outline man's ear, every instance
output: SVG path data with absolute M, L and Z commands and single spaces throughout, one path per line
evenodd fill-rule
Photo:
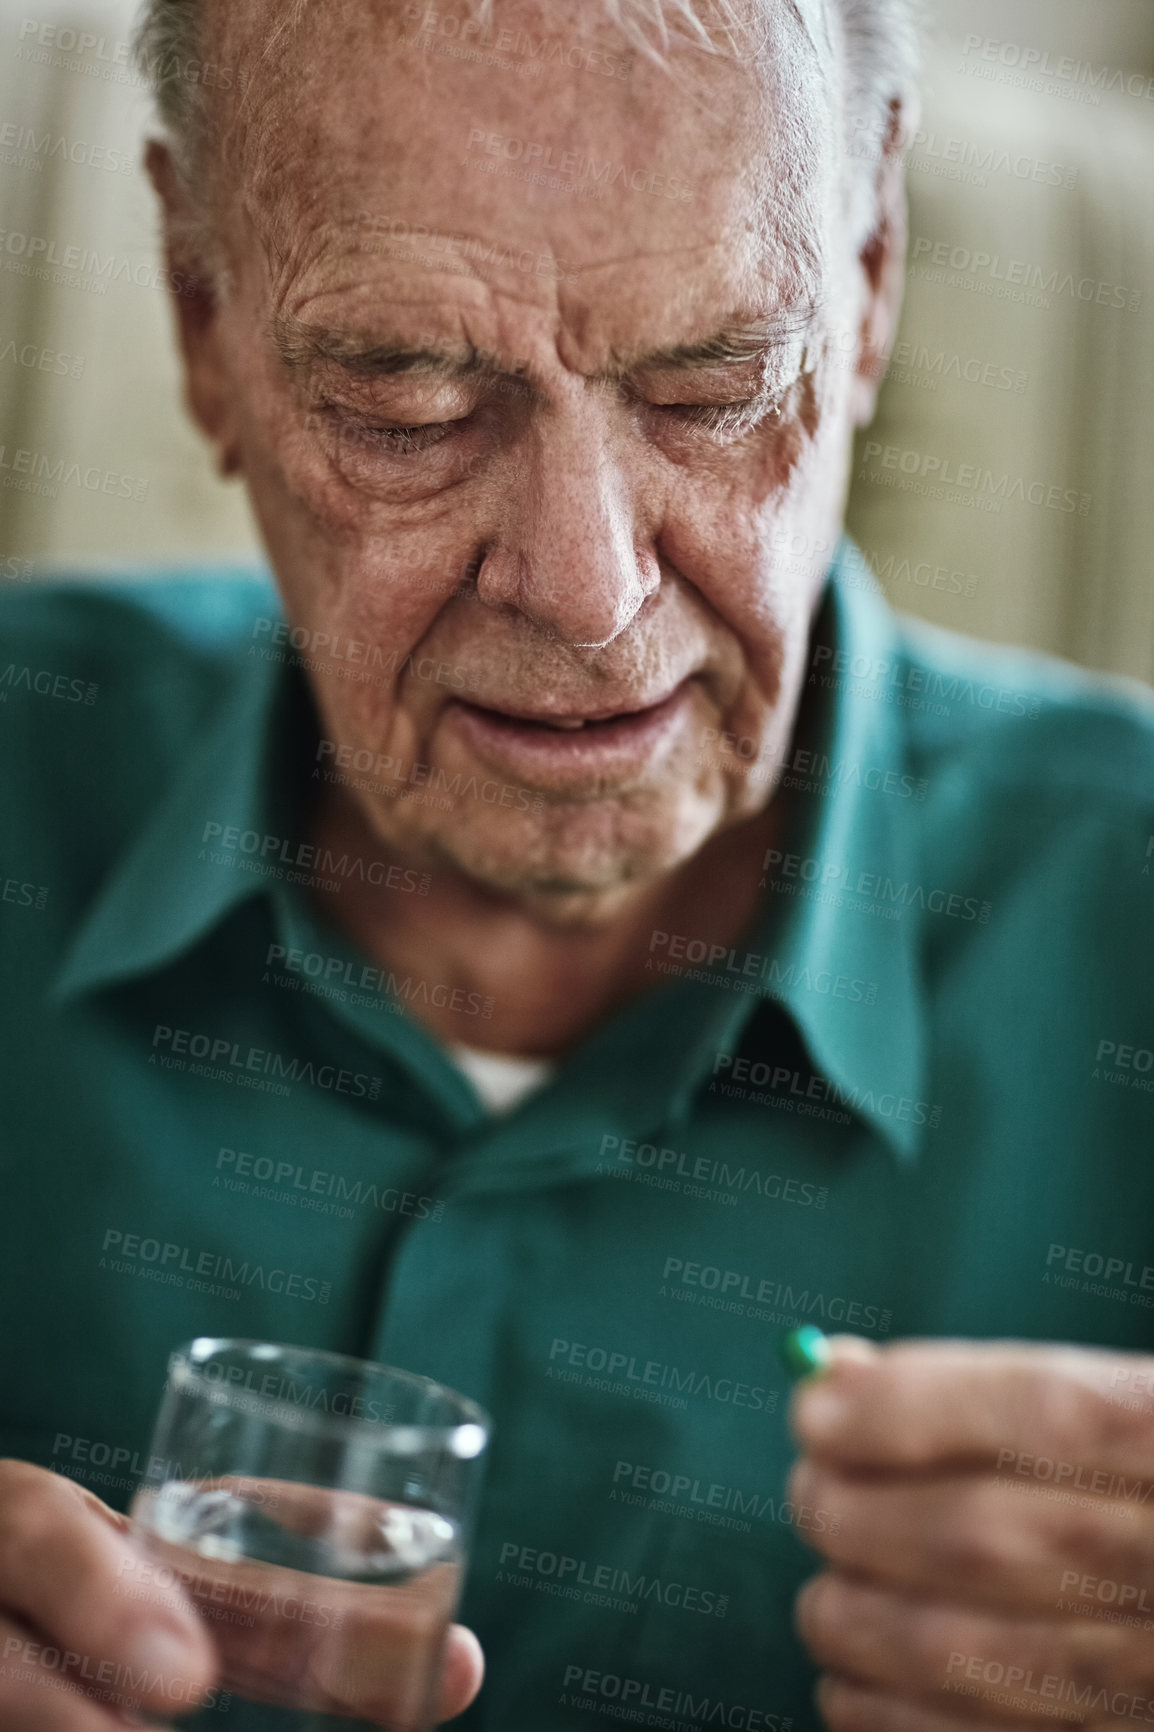
M 904 173 L 904 152 L 917 120 L 909 105 L 895 99 L 890 103 L 888 120 L 880 151 L 875 186 L 875 221 L 858 257 L 864 281 L 863 313 L 859 335 L 858 360 L 851 401 L 854 425 L 865 426 L 873 417 L 878 387 L 886 369 L 897 329 L 903 295 L 907 240 L 907 207 Z
M 195 245 L 196 225 L 169 149 L 157 139 L 148 142 L 144 165 L 162 205 L 164 250 L 177 334 L 183 359 L 185 401 L 194 420 L 215 448 L 218 473 L 226 477 L 240 472 L 239 440 L 232 407 L 233 401 L 221 343 L 219 298 L 200 248 Z

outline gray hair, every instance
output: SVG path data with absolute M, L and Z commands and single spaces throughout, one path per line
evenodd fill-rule
M 211 137 L 209 88 L 232 77 L 204 64 L 202 37 L 203 0 L 143 0 L 133 41 L 137 66 L 152 88 L 158 116 L 190 208 L 199 206 Z M 846 46 L 846 125 L 857 137 L 856 155 L 876 159 L 883 140 L 889 135 L 893 102 L 912 100 L 919 63 L 919 25 L 926 0 L 833 0 Z M 619 27 L 632 48 L 648 58 L 662 60 L 674 39 L 688 40 L 707 52 L 720 52 L 718 38 L 740 39 L 752 7 L 754 21 L 768 13 L 770 0 L 707 0 L 713 18 L 708 26 L 702 16 L 702 0 L 600 0 L 609 18 Z M 490 22 L 494 0 L 465 0 L 484 27 Z M 286 26 L 285 12 L 302 10 L 308 0 L 282 0 L 277 32 Z M 803 23 L 808 0 L 786 0 L 789 7 Z

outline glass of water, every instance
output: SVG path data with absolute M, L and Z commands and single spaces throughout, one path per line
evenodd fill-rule
M 196 1604 L 221 1658 L 221 1683 L 205 1706 L 182 1702 L 174 1683 L 172 1721 L 194 1732 L 355 1732 L 356 1727 L 425 1732 L 435 1724 L 443 1650 L 457 1600 L 490 1422 L 478 1405 L 424 1377 L 316 1349 L 202 1337 L 173 1352 L 147 1473 L 129 1510 L 143 1557 L 118 1584 L 121 1592 L 163 1593 L 182 1589 Z

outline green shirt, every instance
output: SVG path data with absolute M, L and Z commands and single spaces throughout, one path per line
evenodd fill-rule
M 5 595 L 0 659 L 1 921 L 5 953 L 1 1451 L 72 1475 L 121 1508 L 141 1471 L 170 1347 L 204 1333 L 332 1347 L 428 1374 L 481 1401 L 496 1425 L 462 1613 L 485 1644 L 489 1677 L 461 1732 L 558 1732 L 618 1719 L 677 1727 L 814 1728 L 813 1667 L 791 1629 L 791 1600 L 817 1560 L 805 1543 L 830 1517 L 786 1502 L 788 1389 L 774 1352 L 782 1330 L 803 1320 L 883 1338 L 917 1334 L 1066 1340 L 1154 1350 L 1154 704 L 1140 686 L 1092 679 L 1057 661 L 976 645 L 892 616 L 853 549 L 843 543 L 815 630 L 805 712 L 780 788 L 785 840 L 764 861 L 762 914 L 745 942 L 718 956 L 690 933 L 652 935 L 653 990 L 615 1015 L 510 1117 L 493 1118 L 411 1009 L 449 988 L 377 969 L 311 907 L 308 880 L 364 877 L 403 902 L 428 890 L 421 873 L 309 853 L 301 803 L 324 768 L 300 666 L 262 574 L 52 584 Z M 461 1042 L 485 1046 L 485 1001 L 457 995 Z

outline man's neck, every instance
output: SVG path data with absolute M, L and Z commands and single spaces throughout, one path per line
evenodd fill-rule
M 761 859 L 776 827 L 768 813 L 718 834 L 681 868 L 644 886 L 633 886 L 593 908 L 558 907 L 548 911 L 496 894 L 459 873 L 436 870 L 428 895 L 400 897 L 358 881 L 318 895 L 325 915 L 380 966 L 399 976 L 412 975 L 448 988 L 441 1009 L 423 999 L 418 1018 L 442 1041 L 462 1040 L 498 1052 L 558 1057 L 581 1042 L 612 1012 L 656 983 L 647 967 L 656 931 L 729 947 L 741 937 L 756 912 Z M 359 808 L 337 791 L 326 792 L 314 813 L 313 839 L 335 851 L 382 852 Z M 474 1024 L 452 1008 L 454 992 L 464 993 L 469 1006 L 488 1006 L 485 1021 Z

